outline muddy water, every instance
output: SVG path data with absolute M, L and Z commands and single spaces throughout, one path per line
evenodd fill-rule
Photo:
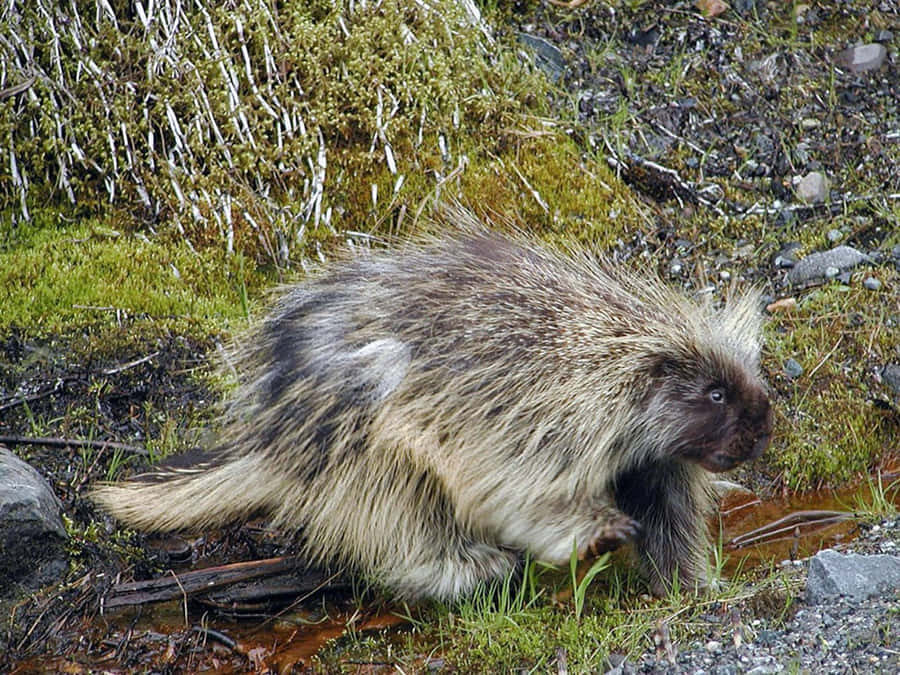
M 739 565 L 747 568 L 809 557 L 822 549 L 839 545 L 856 537 L 865 516 L 855 510 L 857 504 L 872 504 L 872 485 L 857 485 L 839 492 L 831 490 L 798 495 L 788 499 L 763 501 L 751 494 L 734 493 L 725 498 L 721 505 L 719 524 L 721 528 L 724 553 L 730 557 L 724 570 L 730 573 Z M 900 484 L 895 484 L 893 490 L 887 490 L 886 496 L 896 507 L 900 507 Z M 886 487 L 900 478 L 900 474 L 892 473 L 882 477 L 882 484 Z
M 233 673 L 256 672 L 277 673 L 302 672 L 325 643 L 352 630 L 360 632 L 392 627 L 404 623 L 403 619 L 389 611 L 367 613 L 357 610 L 348 611 L 335 607 L 321 607 L 316 610 L 287 613 L 277 619 L 232 621 L 192 611 L 186 612 L 182 603 L 171 601 L 136 610 L 124 610 L 96 621 L 85 633 L 102 633 L 102 640 L 87 639 L 96 646 L 90 652 L 36 659 L 18 664 L 10 673 L 17 675 L 32 673 L 79 673 L 184 672 Z

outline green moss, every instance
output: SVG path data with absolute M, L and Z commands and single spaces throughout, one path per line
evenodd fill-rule
M 0 137 L 7 139 L 18 174 L 0 176 L 0 210 L 15 210 L 23 217 L 49 200 L 73 215 L 101 215 L 113 209 L 129 231 L 153 222 L 157 231 L 179 232 L 197 248 L 208 245 L 244 251 L 284 265 L 339 229 L 365 230 L 382 221 L 395 201 L 411 211 L 435 189 L 435 182 L 462 162 L 463 147 L 471 160 L 497 150 L 497 140 L 524 108 L 540 109 L 543 80 L 518 63 L 514 51 L 494 48 L 456 3 L 291 3 L 276 12 L 263 0 L 233 5 L 198 2 L 172 8 L 166 0 L 155 5 L 147 26 L 134 10 L 117 6 L 115 23 L 83 1 L 62 9 L 39 1 L 3 14 L 0 31 L 19 37 L 3 44 L 35 44 L 35 67 L 43 72 L 23 94 L 0 102 Z M 17 55 L 9 53 L 11 83 L 28 82 L 31 70 L 16 70 Z M 397 179 L 415 174 L 432 176 L 430 181 Z M 371 200 L 371 185 L 379 185 L 380 202 Z
M 833 283 L 801 295 L 796 310 L 773 315 L 768 328 L 768 348 L 764 361 L 778 395 L 775 441 L 767 456 L 789 488 L 798 489 L 841 485 L 852 479 L 858 479 L 883 462 L 896 447 L 900 434 L 885 405 L 878 405 L 879 400 L 889 403 L 892 394 L 876 375 L 881 366 L 896 359 L 898 355 L 897 335 L 889 326 L 898 320 L 895 289 L 900 283 L 900 273 L 883 268 L 878 274 L 883 278 L 885 291 L 873 292 L 862 288 L 863 273 L 856 275 L 852 287 Z M 789 379 L 782 371 L 787 358 L 794 358 L 805 370 L 797 379 Z
M 170 321 L 182 319 L 220 328 L 243 318 L 243 295 L 248 287 L 257 288 L 266 277 L 261 273 L 245 274 L 240 255 L 227 256 L 215 250 L 192 251 L 184 241 L 156 239 L 112 230 L 104 221 L 91 219 L 69 222 L 48 213 L 40 215 L 31 224 L 20 224 L 0 233 L 0 327 L 16 326 L 38 332 L 70 330 L 77 325 L 106 321 L 112 324 L 134 316 Z

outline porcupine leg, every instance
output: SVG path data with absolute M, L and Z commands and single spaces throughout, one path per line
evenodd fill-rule
M 472 590 L 478 583 L 503 577 L 515 568 L 518 556 L 514 551 L 502 548 L 467 531 L 456 518 L 453 506 L 440 481 L 429 471 L 402 459 L 402 452 L 376 450 L 365 460 L 344 466 L 345 474 L 340 485 L 331 487 L 333 500 L 317 501 L 311 529 L 317 542 L 327 550 L 338 552 L 369 578 L 385 586 L 402 598 L 413 599 L 428 597 L 451 599 Z M 377 464 L 378 458 L 388 458 L 384 464 Z
M 704 478 L 696 475 L 704 470 L 698 466 L 672 461 L 641 467 L 619 477 L 616 483 L 616 496 L 618 507 L 641 523 L 642 532 L 637 541 L 642 569 L 655 594 L 666 594 L 676 580 L 682 590 L 690 590 L 708 585 L 707 570 L 709 547 L 705 518 L 709 503 L 708 495 L 703 492 Z
M 603 502 L 587 504 L 560 499 L 549 500 L 534 503 L 525 511 L 520 510 L 503 513 L 501 506 L 494 509 L 494 514 L 502 516 L 502 521 L 495 520 L 503 541 L 511 547 L 527 550 L 539 560 L 558 565 L 564 565 L 570 560 L 574 547 L 579 559 L 595 556 L 615 549 L 637 538 L 641 528 L 638 522 L 613 506 Z

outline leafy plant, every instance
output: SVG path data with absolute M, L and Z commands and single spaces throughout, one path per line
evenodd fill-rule
M 573 543 L 573 549 L 570 559 L 570 577 L 572 585 L 574 607 L 576 620 L 580 622 L 584 607 L 586 592 L 592 581 L 598 574 L 609 566 L 609 553 L 605 553 L 598 557 L 580 580 L 578 578 L 578 563 L 579 559 L 578 555 L 577 544 Z

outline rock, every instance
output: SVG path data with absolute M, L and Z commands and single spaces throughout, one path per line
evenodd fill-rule
M 827 234 L 827 238 L 830 243 L 835 244 L 840 241 L 843 237 L 843 232 L 838 229 L 831 229 Z
M 840 271 L 848 270 L 864 262 L 871 262 L 871 258 L 852 247 L 846 246 L 839 246 L 828 251 L 813 253 L 800 260 L 787 274 L 788 283 L 795 285 L 804 283 L 825 277 L 829 268 L 835 268 Z
M 803 374 L 804 369 L 800 363 L 793 358 L 789 358 L 784 362 L 783 370 L 786 376 L 790 379 L 795 379 Z
M 835 60 L 837 64 L 846 68 L 855 73 L 859 73 L 879 68 L 883 63 L 887 55 L 887 51 L 883 44 L 872 43 L 848 48 L 837 54 Z
M 880 290 L 882 284 L 880 280 L 874 277 L 869 277 L 864 280 L 863 284 L 866 289 L 875 291 Z
M 900 364 L 891 363 L 884 366 L 881 371 L 881 378 L 891 389 L 894 393 L 900 395 Z
M 64 545 L 67 536 L 60 516 L 61 504 L 41 475 L 32 467 L 5 448 L 0 447 L 0 598 L 23 589 L 34 589 L 57 580 L 64 574 L 68 566 Z
M 517 36 L 518 41 L 534 52 L 535 65 L 539 68 L 555 83 L 563 75 L 566 65 L 565 60 L 560 50 L 546 39 L 521 32 Z
M 861 555 L 853 553 L 843 555 L 831 549 L 825 549 L 814 556 L 810 562 L 806 593 L 806 602 L 813 605 L 822 604 L 838 596 L 847 596 L 855 600 L 864 600 L 873 596 L 890 595 L 900 589 L 900 556 L 880 554 L 874 555 Z
M 830 187 L 830 183 L 827 177 L 823 173 L 816 171 L 812 171 L 799 180 L 796 186 L 796 192 L 801 201 L 807 204 L 814 204 L 823 202 L 826 198 Z

